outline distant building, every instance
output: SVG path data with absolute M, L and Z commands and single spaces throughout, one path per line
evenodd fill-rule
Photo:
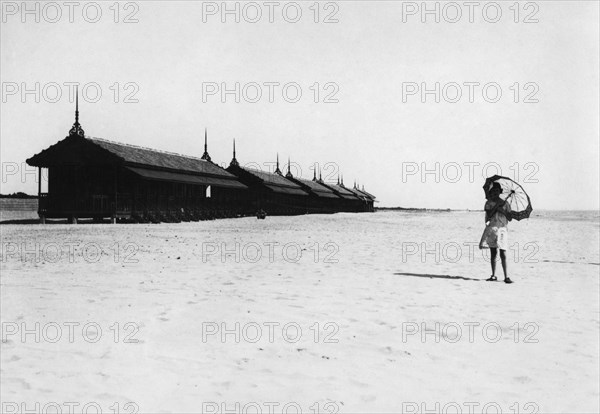
M 374 204 L 376 201 L 376 197 L 366 191 L 365 192 L 364 185 L 360 190 L 357 185 L 355 185 L 355 189 L 359 191 L 360 193 L 364 194 L 367 199 L 367 204 L 369 213 L 370 212 L 374 212 Z
M 240 166 L 236 158 L 235 142 L 234 141 L 233 156 L 227 171 L 236 176 L 241 183 L 248 187 L 248 191 L 247 208 L 251 211 L 263 210 L 269 215 L 288 215 L 305 214 L 309 212 L 309 193 L 299 185 L 285 178 L 282 174 L 279 168 L 279 159 L 277 159 L 276 169 L 274 173 L 266 172 Z
M 311 213 L 332 213 L 341 211 L 339 207 L 343 199 L 330 188 L 319 182 L 316 177 L 316 169 L 312 180 L 313 181 L 295 177 L 294 178 L 290 170 L 290 163 L 288 159 L 288 165 L 287 172 L 285 176 L 287 179 L 297 184 L 305 190 L 309 195 L 307 206 L 308 211 Z
M 343 176 L 341 180 L 338 178 L 337 184 L 325 183 L 321 178 L 319 181 L 321 184 L 326 186 L 332 190 L 343 199 L 340 204 L 339 211 L 352 212 L 357 212 L 366 211 L 363 203 L 361 199 L 355 194 L 343 185 Z

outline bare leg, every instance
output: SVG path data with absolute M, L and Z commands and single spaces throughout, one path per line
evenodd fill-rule
M 507 270 L 507 266 L 505 250 L 500 249 L 500 257 L 505 280 L 508 279 Z
M 496 268 L 497 250 L 497 248 L 490 248 L 491 258 L 491 262 L 492 276 L 495 276 Z

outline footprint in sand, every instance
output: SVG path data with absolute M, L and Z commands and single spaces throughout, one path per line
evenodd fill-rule
M 370 385 L 367 383 L 363 382 L 352 379 L 350 380 L 351 384 L 352 384 L 362 388 L 368 387 Z
M 29 390 L 31 389 L 31 385 L 27 382 L 24 380 L 20 378 L 9 378 L 4 381 L 9 382 L 13 382 L 20 383 L 24 389 Z
M 386 346 L 388 347 L 382 348 L 382 352 L 385 354 L 389 354 L 388 355 L 392 353 L 393 351 L 393 350 L 390 346 Z
M 376 400 L 376 397 L 372 395 L 367 395 L 369 396 L 365 396 L 361 397 L 361 400 L 365 402 L 372 402 Z
M 531 381 L 531 378 L 530 378 L 526 376 L 520 376 L 512 378 L 517 382 L 523 384 L 527 383 Z

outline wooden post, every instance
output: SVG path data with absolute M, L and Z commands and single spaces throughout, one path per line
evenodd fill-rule
M 118 165 L 115 164 L 114 175 L 114 209 L 112 218 L 111 223 L 116 224 L 117 215 L 118 203 Z
M 41 191 L 41 182 L 42 178 L 41 167 L 38 167 L 38 215 L 40 220 L 40 224 L 45 224 L 46 220 L 45 219 L 45 214 L 43 214 L 41 206 L 42 202 Z

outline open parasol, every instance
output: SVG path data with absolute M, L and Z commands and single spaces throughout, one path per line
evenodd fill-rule
M 511 207 L 510 218 L 518 221 L 529 217 L 532 211 L 532 207 L 530 198 L 521 185 L 509 178 L 497 175 L 487 178 L 483 187 L 485 193 L 486 199 L 489 199 L 489 192 L 495 182 L 501 186 L 502 190 L 500 197 L 508 203 Z

